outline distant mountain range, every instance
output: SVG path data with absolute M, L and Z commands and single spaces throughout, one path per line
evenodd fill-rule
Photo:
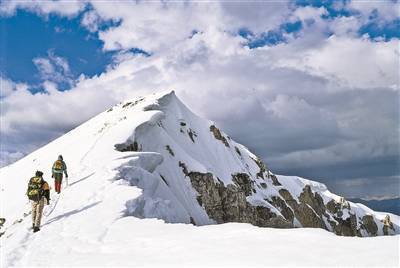
M 349 201 L 356 203 L 361 203 L 367 206 L 376 211 L 380 211 L 389 212 L 398 215 L 400 215 L 400 197 L 398 198 L 389 199 L 377 200 L 364 200 L 359 198 L 349 199 Z

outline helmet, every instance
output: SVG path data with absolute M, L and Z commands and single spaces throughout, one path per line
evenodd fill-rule
M 59 155 L 58 158 L 59 160 L 63 160 L 63 156 L 61 155 Z
M 40 177 L 44 176 L 43 175 L 43 172 L 41 171 L 36 171 L 35 176 Z

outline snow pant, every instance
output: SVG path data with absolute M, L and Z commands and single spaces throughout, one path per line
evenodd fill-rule
M 32 222 L 35 228 L 36 227 L 40 227 L 41 220 L 42 216 L 43 209 L 45 202 L 46 198 L 44 197 L 43 197 L 38 201 L 32 201 Z
M 54 173 L 55 191 L 58 193 L 62 192 L 61 191 L 61 187 L 63 176 L 63 174 L 61 173 Z

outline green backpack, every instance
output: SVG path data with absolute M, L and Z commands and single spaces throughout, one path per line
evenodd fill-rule
M 27 195 L 29 199 L 35 201 L 39 201 L 42 196 L 42 192 L 43 192 L 42 188 L 43 184 L 43 181 L 41 177 L 32 177 L 29 182 L 28 186 Z

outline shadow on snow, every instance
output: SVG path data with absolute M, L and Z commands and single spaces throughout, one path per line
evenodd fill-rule
M 73 185 L 83 181 L 87 179 L 96 173 L 94 172 L 76 181 L 72 182 L 69 186 L 73 186 Z
M 73 210 L 60 215 L 53 218 L 47 221 L 43 226 L 48 225 L 52 223 L 71 216 L 86 210 L 92 208 L 102 202 L 100 200 L 89 205 L 82 207 L 83 208 Z

